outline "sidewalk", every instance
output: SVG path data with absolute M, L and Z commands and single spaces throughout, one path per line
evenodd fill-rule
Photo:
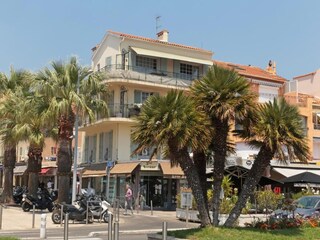
M 33 211 L 28 212 L 24 212 L 21 207 L 17 206 L 8 206 L 2 209 L 2 222 L 0 232 L 1 234 L 1 230 L 22 230 L 33 229 Z M 48 229 L 57 228 L 61 228 L 60 224 L 54 224 L 51 219 L 51 213 L 46 210 L 41 212 L 40 210 L 35 210 L 34 219 L 34 229 L 40 229 L 41 219 L 41 215 L 44 214 L 46 215 L 46 228 Z M 176 215 L 175 211 L 153 211 L 153 215 L 149 209 L 144 211 L 134 211 L 134 215 L 147 216 L 158 218 L 176 219 Z M 103 222 L 99 223 L 99 219 L 95 219 L 94 224 L 86 224 L 83 222 L 79 222 L 70 220 L 69 223 L 72 223 L 72 227 L 82 227 L 84 226 L 88 227 L 99 224 L 107 224 Z M 123 215 L 123 211 L 120 211 L 120 217 L 119 222 L 122 223 L 126 219 L 130 219 L 131 215 Z M 112 207 L 110 210 L 113 211 Z
M 33 226 L 33 211 L 28 212 L 24 212 L 21 207 L 17 206 L 7 206 L 6 208 L 2 207 L 2 223 L 0 231 L 1 234 L 1 230 L 19 230 L 36 229 L 40 229 L 41 219 L 41 214 L 46 216 L 46 229 L 53 228 L 61 228 L 60 224 L 54 224 L 51 219 L 51 213 L 46 210 L 46 211 L 35 210 L 34 219 L 34 229 Z M 73 226 L 78 227 L 83 227 L 84 225 L 89 226 L 93 224 L 86 224 L 81 222 L 75 221 Z M 96 219 L 94 224 L 101 224 Z M 73 223 L 71 219 L 68 223 Z M 101 225 L 102 224 L 107 224 L 102 221 Z M 63 228 L 63 223 L 62 226 Z

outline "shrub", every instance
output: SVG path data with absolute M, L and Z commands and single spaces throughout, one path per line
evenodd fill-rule
M 283 198 L 284 197 L 280 194 L 277 194 L 270 190 L 266 190 L 264 191 L 259 191 L 255 192 L 255 195 L 257 202 L 260 211 L 269 210 L 273 210 L 277 209 L 279 204 Z

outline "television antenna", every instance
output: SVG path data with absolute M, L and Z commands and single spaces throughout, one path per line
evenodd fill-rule
M 159 30 L 162 26 L 160 24 L 160 20 L 161 16 L 159 15 L 157 16 L 156 17 L 156 35 L 159 31 Z

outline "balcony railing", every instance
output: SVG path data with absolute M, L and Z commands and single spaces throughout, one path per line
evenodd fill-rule
M 320 124 L 314 124 L 314 129 L 319 130 L 320 130 Z
M 128 118 L 136 116 L 140 113 L 140 110 L 141 104 L 108 104 L 109 116 L 110 117 Z
M 193 80 L 201 78 L 201 75 L 197 74 L 192 74 L 194 75 L 189 74 L 170 72 L 147 68 L 132 66 L 124 66 L 120 64 L 115 65 L 108 65 L 101 69 L 101 71 L 105 71 L 108 79 L 119 78 L 135 80 L 153 83 L 155 83 L 174 86 L 189 87 Z

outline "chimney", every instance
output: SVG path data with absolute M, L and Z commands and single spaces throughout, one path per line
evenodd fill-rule
M 168 38 L 169 34 L 168 30 L 164 30 L 166 29 L 163 30 L 158 33 L 157 34 L 157 40 L 165 42 L 168 42 Z

